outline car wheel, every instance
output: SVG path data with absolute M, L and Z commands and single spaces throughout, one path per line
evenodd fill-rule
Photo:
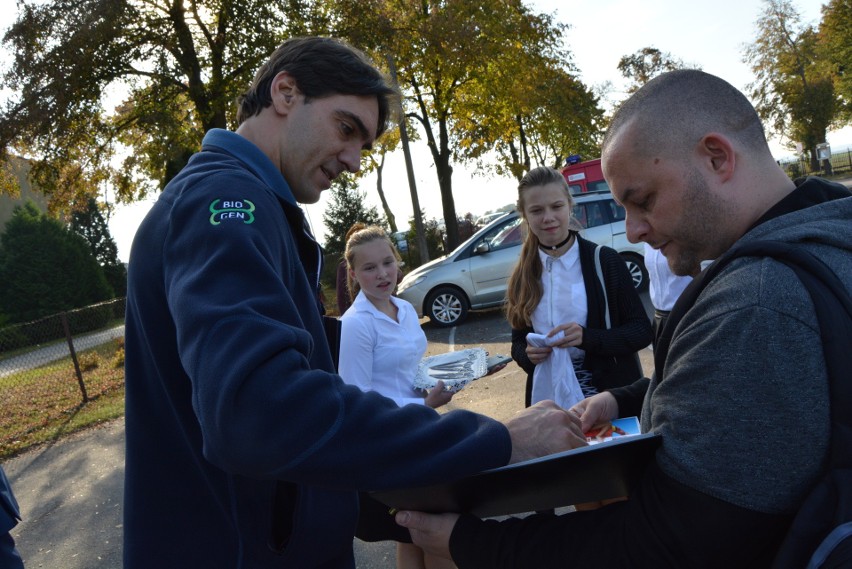
M 647 289 L 649 284 L 649 277 L 642 258 L 637 255 L 627 254 L 622 255 L 633 281 L 635 289 L 640 292 L 641 292 Z
M 432 322 L 439 326 L 444 327 L 454 326 L 463 322 L 467 315 L 468 310 L 466 298 L 457 289 L 449 287 L 442 287 L 432 292 L 428 297 L 426 303 L 425 309 L 426 314 Z

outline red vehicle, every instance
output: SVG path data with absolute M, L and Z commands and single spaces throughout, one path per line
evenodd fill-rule
M 574 195 L 592 192 L 609 192 L 610 189 L 602 174 L 601 163 L 600 158 L 586 161 L 580 161 L 580 155 L 571 155 L 566 160 L 566 166 L 562 169 L 562 173 L 569 185 L 571 194 Z

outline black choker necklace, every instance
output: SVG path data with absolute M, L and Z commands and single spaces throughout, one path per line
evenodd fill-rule
M 561 242 L 555 245 L 544 245 L 540 243 L 539 246 L 541 249 L 546 251 L 548 250 L 553 251 L 557 250 L 565 245 L 570 242 L 573 236 L 573 232 L 569 232 L 569 234 L 567 238 Z

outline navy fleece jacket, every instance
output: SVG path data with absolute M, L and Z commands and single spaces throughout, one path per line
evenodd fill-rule
M 124 515 L 125 568 L 182 568 L 353 567 L 352 541 L 357 515 L 356 491 L 427 484 L 506 464 L 512 451 L 508 431 L 500 423 L 473 413 L 457 411 L 442 416 L 425 406 L 398 407 L 392 400 L 347 385 L 334 373 L 331 354 L 324 334 L 318 298 L 321 251 L 306 226 L 304 217 L 282 175 L 256 146 L 235 133 L 213 129 L 183 171 L 170 182 L 137 231 L 130 257 L 126 325 L 126 469 Z

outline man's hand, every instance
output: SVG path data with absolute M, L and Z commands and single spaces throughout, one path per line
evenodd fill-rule
M 429 514 L 412 511 L 401 511 L 396 514 L 395 520 L 398 524 L 409 529 L 413 542 L 429 554 L 451 560 L 449 549 L 449 540 L 453 529 L 459 517 L 459 514 Z
M 569 411 L 571 415 L 579 418 L 582 433 L 588 432 L 595 426 L 612 420 L 618 417 L 618 405 L 614 396 L 608 392 L 602 392 L 581 401 L 574 405 Z
M 580 415 L 569 412 L 549 400 L 540 402 L 520 412 L 506 423 L 512 442 L 512 452 L 510 464 L 587 445 L 580 423 Z

